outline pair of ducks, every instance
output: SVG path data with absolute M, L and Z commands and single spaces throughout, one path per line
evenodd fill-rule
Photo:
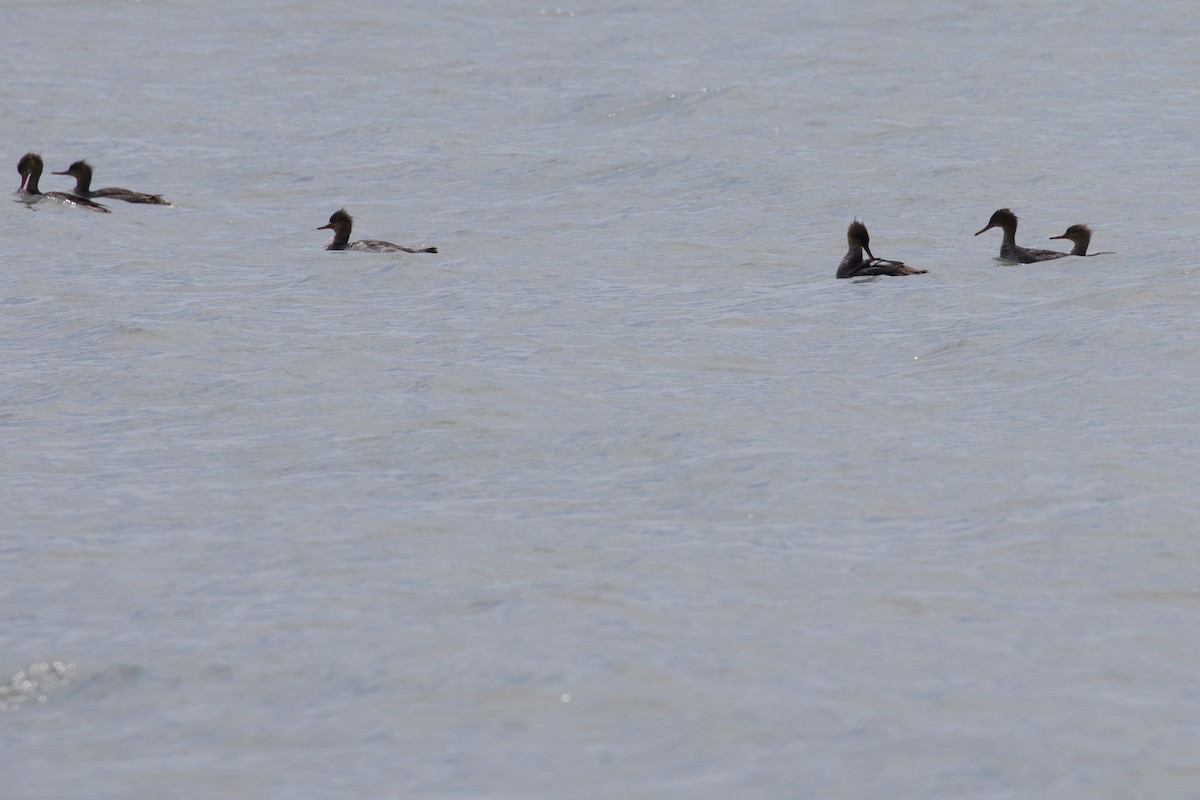
M 1085 256 L 1093 233 L 1087 225 L 1080 224 L 1072 225 L 1060 236 L 1048 237 L 1053 240 L 1070 240 L 1075 245 L 1070 253 L 1021 247 L 1014 242 L 1018 219 L 1010 209 L 1004 208 L 996 211 L 991 217 L 987 225 L 975 234 L 977 236 L 993 228 L 1000 227 L 1003 232 L 1000 254 L 1001 259 L 1023 264 L 1051 260 L 1068 256 Z M 869 235 L 864 224 L 856 220 L 848 227 L 847 236 L 849 247 L 848 252 L 839 265 L 836 278 L 848 278 L 879 275 L 898 276 L 928 273 L 927 270 L 912 267 L 901 262 L 875 258 L 869 247 Z M 863 258 L 864 249 L 868 258 Z M 1108 253 L 1092 253 L 1098 255 Z
M 67 170 L 51 173 L 77 178 L 74 193 L 56 192 L 41 192 L 39 182 L 44 170 L 44 161 L 39 154 L 31 152 L 21 158 L 16 167 L 22 179 L 18 192 L 28 199 L 48 198 L 77 208 L 109 214 L 111 209 L 90 199 L 96 197 L 117 199 L 133 203 L 171 205 L 160 196 L 114 187 L 91 190 L 92 168 L 86 161 L 75 161 Z M 334 236 L 326 246 L 327 250 L 353 250 L 377 252 L 438 253 L 437 247 L 411 248 L 379 240 L 362 240 L 349 243 L 353 220 L 344 208 L 330 216 L 328 224 L 317 230 L 333 229 Z
M 170 205 L 162 196 L 142 193 L 115 187 L 91 190 L 92 168 L 85 160 L 75 161 L 67 170 L 52 173 L 76 178 L 76 186 L 73 193 L 52 191 L 43 193 L 39 188 L 39 182 L 44 170 L 44 161 L 39 154 L 31 152 L 24 155 L 16 167 L 21 177 L 20 194 L 32 199 L 44 197 L 76 207 L 103 213 L 110 213 L 110 208 L 93 201 L 93 197 L 109 198 L 134 203 L 164 205 Z

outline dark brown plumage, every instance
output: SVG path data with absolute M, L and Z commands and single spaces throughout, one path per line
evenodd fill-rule
M 438 253 L 437 247 L 431 247 L 416 249 L 403 246 L 380 240 L 362 240 L 350 243 L 349 238 L 352 230 L 353 220 L 344 208 L 335 212 L 330 216 L 328 224 L 321 226 L 317 230 L 331 229 L 334 233 L 333 238 L 326 244 L 326 250 L 352 250 L 377 252 Z
M 836 276 L 838 279 L 877 275 L 898 276 L 926 274 L 928 270 L 912 267 L 903 263 L 874 257 L 869 246 L 869 234 L 864 223 L 855 219 L 847 229 L 848 250 L 839 265 Z M 864 249 L 868 258 L 863 258 Z
M 21 177 L 21 183 L 19 191 L 33 197 L 44 197 L 81 209 L 105 213 L 109 213 L 110 209 L 83 197 L 61 192 L 41 192 L 38 185 L 44 169 L 44 162 L 39 154 L 31 152 L 24 155 L 18 162 L 17 169 Z
M 93 173 L 92 167 L 83 159 L 72 163 L 68 169 L 60 172 L 53 172 L 54 175 L 64 175 L 74 177 L 76 181 L 75 194 L 84 198 L 101 197 L 116 199 L 132 203 L 162 205 L 172 205 L 160 195 L 142 193 L 116 187 L 110 187 L 94 190 L 90 189 Z
M 1032 263 L 1066 257 L 1068 253 L 1038 249 L 1019 247 L 1015 242 L 1015 234 L 1019 218 L 1009 209 L 1003 208 L 994 212 L 987 225 L 975 234 L 977 236 L 986 231 L 998 227 L 1002 229 L 1003 235 L 1000 252 L 1000 258 L 1019 263 Z
M 1082 224 L 1074 224 L 1067 228 L 1064 234 L 1058 236 L 1048 237 L 1052 240 L 1059 239 L 1071 240 L 1074 246 L 1070 255 L 1077 256 L 1112 254 L 1108 251 L 1089 254 L 1087 250 L 1093 233 L 1089 226 Z

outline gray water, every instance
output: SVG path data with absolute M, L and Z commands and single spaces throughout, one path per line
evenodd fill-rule
M 0 217 L 6 256 L 0 284 L 0 797 L 8 798 L 1110 798 L 1195 796 L 1198 790 L 1197 366 L 1200 13 L 1194 3 L 833 3 L 604 2 L 550 8 L 524 3 L 113 2 L 4 3 L 0 126 L 13 190 L 20 155 L 38 149 L 52 171 L 88 157 L 98 184 L 164 193 L 173 208 L 113 204 L 110 216 L 9 201 Z M 998 264 L 999 232 L 971 235 L 1006 205 L 1022 216 L 1018 242 L 1041 248 L 1071 223 L 1091 223 L 1104 256 L 1017 267 Z M 854 216 L 868 224 L 875 253 L 929 268 L 929 275 L 858 282 L 833 279 Z M 440 248 L 438 256 L 325 252 L 322 225 L 343 204 L 356 218 L 355 236 Z M 45 175 L 42 189 L 70 189 L 69 179 Z

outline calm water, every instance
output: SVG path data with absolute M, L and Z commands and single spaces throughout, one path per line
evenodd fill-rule
M 1196 261 L 1200 12 L 1193 3 L 1104 3 L 1048 12 L 1038 3 L 602 3 L 560 7 L 468 0 L 443 4 L 136 2 L 3 4 L 0 124 L 12 189 L 20 154 L 39 149 L 51 171 L 88 157 L 99 184 L 165 193 L 175 208 L 114 204 L 111 216 L 8 201 L 0 217 L 7 257 L 0 285 L 0 769 L 6 798 L 827 798 L 1189 797 L 1200 783 L 1195 626 L 1200 600 L 1196 480 L 1200 275 Z M 971 236 L 1002 205 L 1023 217 L 1017 241 L 1038 247 L 1076 221 L 1090 223 L 1106 256 L 1022 267 L 998 265 L 999 232 Z M 868 222 L 875 252 L 929 268 L 928 276 L 858 283 L 832 279 L 853 216 Z M 320 225 L 343 204 L 356 218 L 356 236 L 441 247 L 439 256 L 324 252 Z

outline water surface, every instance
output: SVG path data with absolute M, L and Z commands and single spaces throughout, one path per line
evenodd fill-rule
M 115 204 L 106 216 L 10 201 L 0 218 L 8 255 L 0 295 L 1 506 L 0 757 L 9 798 L 268 797 L 1183 797 L 1200 779 L 1192 743 L 1200 701 L 1191 637 L 1200 590 L 1196 577 L 1196 246 L 1197 15 L 1190 4 L 1099 3 L 1085 9 L 927 3 L 608 3 L 552 9 L 518 3 L 47 3 L 6 5 L 0 122 L 10 161 L 38 149 L 52 171 L 88 157 L 100 184 L 164 193 L 174 208 Z M 998 265 L 999 233 L 972 236 L 999 206 L 1022 216 L 1018 242 L 1041 248 L 1073 222 L 1091 223 L 1104 256 L 1019 267 Z M 929 275 L 858 283 L 832 279 L 852 217 L 867 221 L 876 253 L 929 268 Z M 360 236 L 442 249 L 438 256 L 324 252 L 318 226 L 345 204 Z

